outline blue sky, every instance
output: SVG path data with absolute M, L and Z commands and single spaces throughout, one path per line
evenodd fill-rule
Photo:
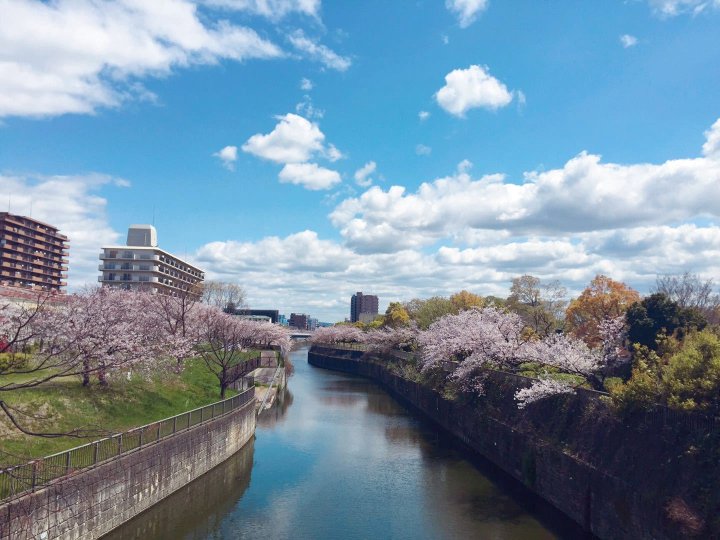
M 96 281 L 99 247 L 122 240 L 128 224 L 156 221 L 161 247 L 195 261 L 212 276 L 245 285 L 251 306 L 308 312 L 330 321 L 346 316 L 352 291 L 379 293 L 382 307 L 391 300 L 450 293 L 465 288 L 481 294 L 507 294 L 510 278 L 525 273 L 562 281 L 572 292 L 581 289 L 598 271 L 647 291 L 658 273 L 692 271 L 717 279 L 720 250 L 720 123 L 720 0 L 633 0 L 610 2 L 463 0 L 402 2 L 293 0 L 36 1 L 0 0 L 0 200 L 10 199 L 11 211 L 33 215 L 62 227 L 72 239 L 70 281 L 73 287 Z

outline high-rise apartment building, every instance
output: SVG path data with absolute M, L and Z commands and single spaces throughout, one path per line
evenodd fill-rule
M 204 279 L 204 271 L 181 259 L 157 247 L 157 232 L 153 225 L 131 225 L 128 231 L 126 246 L 116 246 L 104 247 L 100 257 L 101 262 L 99 269 L 102 273 L 98 280 L 105 286 L 114 286 L 130 289 L 148 290 L 154 293 L 173 295 L 192 293 Z
M 378 297 L 375 295 L 365 295 L 361 292 L 357 292 L 351 299 L 351 322 L 371 322 L 378 314 Z
M 308 315 L 304 314 L 291 313 L 289 321 L 289 326 L 301 330 L 308 330 L 308 319 L 309 319 Z
M 66 284 L 68 257 L 68 237 L 60 234 L 57 228 L 29 217 L 15 215 L 7 212 L 0 212 L 0 285 L 32 291 L 44 291 L 61 293 Z

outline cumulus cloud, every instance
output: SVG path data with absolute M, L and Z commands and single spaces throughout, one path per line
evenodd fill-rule
M 262 16 L 275 20 L 282 18 L 291 13 L 298 13 L 314 17 L 318 17 L 321 4 L 321 0 L 202 0 L 204 4 L 215 7 L 223 8 L 231 10 L 243 11 Z
M 341 56 L 336 53 L 326 46 L 318 43 L 306 36 L 302 30 L 296 30 L 288 38 L 294 48 L 308 57 L 319 62 L 328 68 L 343 72 L 349 69 L 352 63 L 350 58 Z
M 304 91 L 308 91 L 312 90 L 314 86 L 312 81 L 310 79 L 306 78 L 302 78 L 300 82 L 300 88 Z
M 213 154 L 213 156 L 218 157 L 221 161 L 224 167 L 231 171 L 234 170 L 236 160 L 237 160 L 237 146 L 226 146 Z
M 475 108 L 483 108 L 494 110 L 509 105 L 513 99 L 513 93 L 509 91 L 505 84 L 489 74 L 487 66 L 472 65 L 468 68 L 453 70 L 445 76 L 446 84 L 434 95 L 438 104 L 449 113 L 459 117 L 464 117 L 467 110 Z
M 87 284 L 97 284 L 98 272 L 97 268 L 100 249 L 103 245 L 112 245 L 118 243 L 121 235 L 112 229 L 106 214 L 107 200 L 98 193 L 105 187 L 127 187 L 129 182 L 123 179 L 97 174 L 72 176 L 16 176 L 0 175 L 0 198 L 4 201 L 10 201 L 10 211 L 15 214 L 31 216 L 59 228 L 61 233 L 67 235 L 70 241 L 70 261 L 68 279 L 68 285 L 72 290 Z
M 325 111 L 316 107 L 313 102 L 309 95 L 304 95 L 302 101 L 297 104 L 295 108 L 295 112 L 309 119 L 323 119 Z
M 720 0 L 648 0 L 651 7 L 654 13 L 662 17 L 671 17 L 688 13 L 696 15 L 707 9 L 716 9 L 720 8 Z
M 621 44 L 624 48 L 629 48 L 634 46 L 637 45 L 638 41 L 637 37 L 627 34 L 622 34 L 619 39 Z
M 194 3 L 188 0 L 166 0 L 162 2 L 140 2 L 132 0 L 122 0 L 115 2 L 98 2 L 91 0 L 59 0 L 52 2 L 4 0 L 0 20 L 0 117 L 17 116 L 43 117 L 74 113 L 94 113 L 98 108 L 118 106 L 128 99 L 154 98 L 138 80 L 146 77 L 167 75 L 175 69 L 195 64 L 214 64 L 223 59 L 241 61 L 256 58 L 274 58 L 284 55 L 279 47 L 260 36 L 252 29 L 216 19 L 212 13 L 201 18 Z
M 422 156 L 430 155 L 432 151 L 432 148 L 423 144 L 418 144 L 416 147 L 415 151 L 417 155 Z
M 314 154 L 323 150 L 323 144 L 325 136 L 316 124 L 299 115 L 289 113 L 283 116 L 277 116 L 278 123 L 269 134 L 256 134 L 250 137 L 242 147 L 242 150 L 258 157 L 279 163 L 294 163 L 308 161 Z
M 284 183 L 291 183 L 296 185 L 300 185 L 310 190 L 322 190 L 329 189 L 341 182 L 340 174 L 336 171 L 321 167 L 314 163 L 287 163 L 279 173 L 279 180 Z
M 201 248 L 197 255 L 211 276 L 247 283 L 251 305 L 272 305 L 286 311 L 306 311 L 332 322 L 346 317 L 350 294 L 360 289 L 379 294 L 382 305 L 389 301 L 449 294 L 464 289 L 485 295 L 507 296 L 511 278 L 528 273 L 547 279 L 558 279 L 576 295 L 599 272 L 648 292 L 658 274 L 693 271 L 705 278 L 717 278 L 717 262 L 720 258 L 720 196 L 716 187 L 720 176 L 720 120 L 706 132 L 701 156 L 649 164 L 606 164 L 598 156 L 584 152 L 568 160 L 562 167 L 542 172 L 528 172 L 521 183 L 513 183 L 500 174 L 470 177 L 472 164 L 464 159 L 452 175 L 423 184 L 414 192 L 397 185 L 385 190 L 375 186 L 338 204 L 329 217 L 342 236 L 340 240 L 322 239 L 313 231 L 250 243 L 214 242 Z
M 376 170 L 377 165 L 375 161 L 370 161 L 363 166 L 354 173 L 354 177 L 356 184 L 362 187 L 367 187 L 373 184 L 373 180 L 371 176 Z
M 446 8 L 452 12 L 457 17 L 459 26 L 462 28 L 466 28 L 472 24 L 477 18 L 477 16 L 485 10 L 489 4 L 488 0 L 446 0 Z
M 427 120 L 430 116 L 430 112 L 426 111 L 423 110 L 418 113 L 418 119 L 419 117 L 420 121 L 424 121 Z
M 645 163 L 624 165 L 602 162 L 600 156 L 583 152 L 566 162 L 563 167 L 542 172 L 527 172 L 521 184 L 510 182 L 500 173 L 472 179 L 465 163 L 455 175 L 422 184 L 415 193 L 406 193 L 405 187 L 393 186 L 386 190 L 374 186 L 359 197 L 344 200 L 329 216 L 351 247 L 367 252 L 383 252 L 432 244 L 455 231 L 465 229 L 506 230 L 518 235 L 535 234 L 567 234 L 689 220 L 720 217 L 720 191 L 717 187 L 720 176 L 720 162 L 718 148 L 720 125 L 717 121 L 707 133 L 702 157 L 667 161 L 660 164 Z

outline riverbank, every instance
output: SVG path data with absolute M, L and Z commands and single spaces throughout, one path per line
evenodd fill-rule
M 171 373 L 159 374 L 149 378 L 138 374 L 129 380 L 121 378 L 114 379 L 108 387 L 104 388 L 94 385 L 88 388 L 82 386 L 79 377 L 64 377 L 38 388 L 28 388 L 4 393 L 3 399 L 24 413 L 17 416 L 25 427 L 40 432 L 68 432 L 79 428 L 92 433 L 87 437 L 71 437 L 45 438 L 24 434 L 14 427 L 4 415 L 0 416 L 0 466 L 5 466 L 56 453 L 105 436 L 168 417 L 218 401 L 219 391 L 217 380 L 200 359 L 193 359 L 188 361 L 184 370 L 179 374 Z M 235 391 L 229 389 L 227 397 L 235 395 Z
M 308 353 L 311 365 L 366 376 L 380 383 L 389 393 L 407 403 L 565 514 L 585 529 L 601 538 L 665 538 L 712 537 L 717 531 L 716 494 L 711 491 L 717 475 L 717 462 L 708 462 L 717 446 L 681 425 L 652 426 L 630 420 L 622 423 L 602 402 L 583 396 L 558 396 L 520 411 L 512 397 L 516 388 L 501 376 L 489 381 L 486 395 L 481 398 L 467 395 L 452 400 L 421 384 L 403 378 L 390 368 L 392 360 L 369 356 L 362 352 L 315 346 Z

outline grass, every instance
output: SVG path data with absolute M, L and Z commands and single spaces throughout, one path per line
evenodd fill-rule
M 25 435 L 12 426 L 4 415 L 0 420 L 0 465 L 20 462 L 52 454 L 103 437 L 102 433 L 116 433 L 190 410 L 219 400 L 219 385 L 216 377 L 209 372 L 200 359 L 189 360 L 182 374 L 166 373 L 149 378 L 134 374 L 131 380 L 116 378 L 105 388 L 94 385 L 88 388 L 82 386 L 79 377 L 59 378 L 46 385 L 36 388 L 3 392 L 1 398 L 21 411 L 17 416 L 21 424 L 35 431 L 50 432 L 66 432 L 79 428 L 97 430 L 97 436 L 86 438 L 69 437 L 49 438 Z M 0 385 L 8 378 L 0 375 Z M 227 398 L 235 394 L 230 389 Z

